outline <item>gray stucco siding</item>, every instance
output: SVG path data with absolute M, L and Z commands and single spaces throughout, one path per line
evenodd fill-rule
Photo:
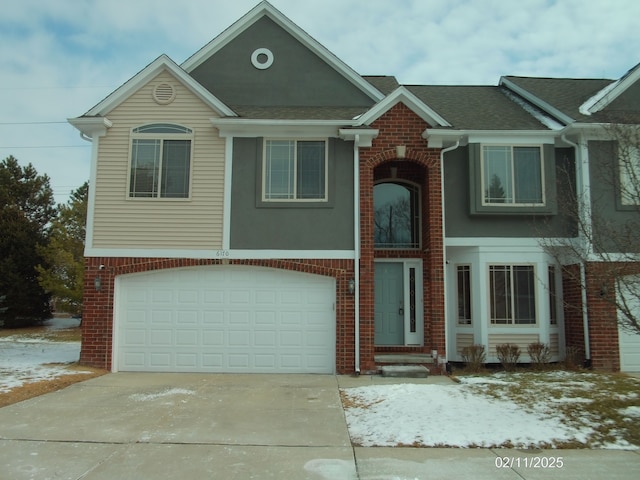
M 619 185 L 619 175 L 617 143 L 613 141 L 588 141 L 589 159 L 589 169 L 591 188 L 591 204 L 594 239 L 594 245 L 597 250 L 611 253 L 622 252 L 636 252 L 640 250 L 637 239 L 638 216 L 640 207 L 633 205 L 623 205 Z
M 300 42 L 268 18 L 264 17 L 239 35 L 190 73 L 194 78 L 217 97 L 230 106 L 339 106 L 343 107 L 356 106 L 371 106 L 375 102 Z M 254 67 L 251 61 L 251 54 L 259 48 L 267 48 L 273 53 L 273 63 L 269 68 L 261 69 Z
M 544 236 L 557 237 L 569 237 L 575 235 L 575 222 L 562 212 L 556 212 L 554 207 L 557 202 L 565 202 L 564 192 L 568 191 L 567 186 L 573 167 L 573 151 L 569 149 L 555 149 L 551 146 L 545 147 L 545 165 L 552 171 L 552 175 L 546 173 L 546 186 L 547 202 L 553 204 L 552 208 L 546 207 L 540 210 L 514 208 L 510 210 L 497 208 L 493 213 L 488 209 L 479 212 L 474 207 L 480 187 L 479 170 L 479 145 L 472 144 L 447 153 L 444 160 L 445 229 L 447 238 L 490 237 L 532 238 Z
M 353 169 L 353 143 L 333 138 L 328 140 L 328 202 L 262 202 L 262 170 L 263 138 L 235 138 L 233 146 L 230 238 L 230 248 L 235 249 L 324 250 L 354 250 Z

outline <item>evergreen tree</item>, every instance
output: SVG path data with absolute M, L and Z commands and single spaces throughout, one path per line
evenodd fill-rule
M 88 182 L 71 193 L 71 199 L 64 205 L 59 205 L 57 218 L 52 222 L 48 244 L 38 249 L 49 266 L 38 265 L 37 269 L 41 286 L 52 295 L 57 309 L 70 313 L 81 314 L 84 271 L 84 247 L 88 192 Z
M 0 292 L 5 298 L 3 306 L 7 310 L 0 313 L 0 322 L 6 328 L 33 325 L 50 317 L 50 297 L 40 286 L 37 276 L 36 265 L 46 263 L 37 250 L 48 241 L 49 226 L 56 213 L 53 196 L 47 175 L 38 175 L 32 164 L 22 168 L 13 155 L 0 162 Z

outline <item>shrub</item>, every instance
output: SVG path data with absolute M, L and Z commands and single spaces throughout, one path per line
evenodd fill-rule
M 520 356 L 520 349 L 518 345 L 506 343 L 506 344 L 497 345 L 496 350 L 498 358 L 501 363 L 506 371 L 514 371 L 517 364 Z
M 567 346 L 564 364 L 566 369 L 571 370 L 575 370 L 579 369 L 582 365 L 582 361 L 583 359 L 582 354 L 582 350 L 580 347 L 572 346 Z
M 536 342 L 528 345 L 527 350 L 531 363 L 534 368 L 541 369 L 550 362 L 551 352 L 549 348 L 546 344 L 540 342 Z
M 478 344 L 475 344 L 462 348 L 460 353 L 465 363 L 468 370 L 472 372 L 479 372 L 482 368 L 485 362 L 485 349 L 484 345 Z

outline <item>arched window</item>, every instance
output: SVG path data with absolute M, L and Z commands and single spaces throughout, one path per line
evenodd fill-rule
M 420 248 L 420 205 L 419 200 L 420 196 L 419 187 L 410 184 L 393 182 L 385 182 L 374 185 L 374 244 L 376 248 L 392 248 L 396 249 L 405 248 Z
M 129 180 L 129 198 L 188 198 L 190 194 L 191 148 L 193 133 L 192 129 L 179 125 L 160 123 L 139 126 L 132 130 L 131 161 Z

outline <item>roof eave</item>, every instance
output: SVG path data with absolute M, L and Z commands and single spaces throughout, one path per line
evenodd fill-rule
M 542 110 L 553 117 L 557 119 L 566 125 L 575 122 L 575 119 L 566 114 L 550 104 L 541 99 L 532 93 L 503 76 L 500 79 L 499 86 L 503 86 L 515 93 Z
M 354 122 L 342 119 L 328 120 L 303 120 L 269 119 L 250 119 L 249 118 L 209 118 L 212 125 L 217 128 L 221 137 L 270 137 L 280 136 L 302 138 L 340 137 L 340 128 L 351 126 Z
M 559 130 L 486 130 L 464 129 L 448 129 L 428 128 L 422 133 L 422 137 L 426 139 L 430 148 L 443 148 L 451 145 L 459 141 L 461 146 L 472 143 L 520 144 L 518 143 L 544 144 L 554 143 L 556 138 L 563 132 Z

